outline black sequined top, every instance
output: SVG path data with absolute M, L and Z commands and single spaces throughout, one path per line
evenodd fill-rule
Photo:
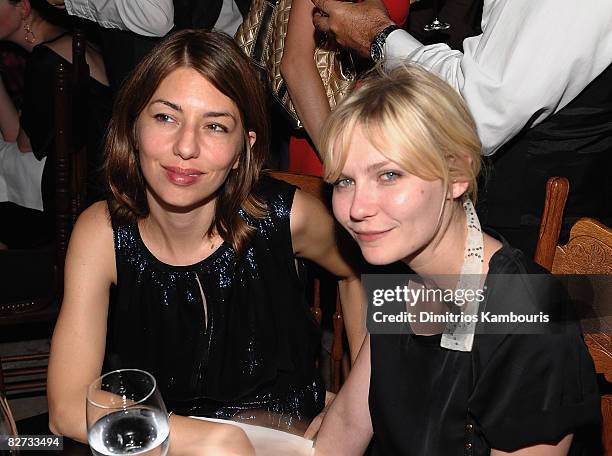
M 266 410 L 301 419 L 315 416 L 324 406 L 325 389 L 314 365 L 320 342 L 320 332 L 304 299 L 303 286 L 296 272 L 290 232 L 290 212 L 296 187 L 268 178 L 263 178 L 257 191 L 267 202 L 269 213 L 263 219 L 248 221 L 258 229 L 244 254 L 238 259 L 230 244 L 224 243 L 206 259 L 190 266 L 173 266 L 160 262 L 144 245 L 136 225 L 113 223 L 118 283 L 111 291 L 105 370 L 131 367 L 147 370 L 155 376 L 168 409 L 180 414 L 228 418 L 245 410 Z M 200 286 L 206 299 L 206 319 Z

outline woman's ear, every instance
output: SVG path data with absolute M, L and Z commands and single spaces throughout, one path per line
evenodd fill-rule
M 253 131 L 248 131 L 246 140 L 247 138 L 249 145 L 249 147 L 252 148 L 256 141 L 256 133 Z M 232 167 L 232 169 L 236 169 L 238 167 L 240 160 L 238 155 Z
M 256 141 L 256 133 L 253 131 L 249 131 L 248 134 L 248 140 L 251 148 L 253 147 Z
M 456 199 L 461 197 L 467 190 L 469 186 L 469 181 L 454 180 L 451 185 L 449 191 L 450 195 L 449 195 L 452 199 Z
M 20 11 L 21 16 L 23 20 L 27 19 L 30 15 L 32 11 L 32 8 L 29 0 L 21 0 L 16 6 Z

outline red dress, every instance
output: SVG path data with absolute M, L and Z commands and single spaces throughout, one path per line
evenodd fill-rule
M 289 156 L 288 171 L 303 174 L 322 176 L 322 164 L 314 150 L 306 138 L 291 136 L 289 146 Z M 403 26 L 409 14 L 410 4 L 410 0 L 384 0 L 384 3 L 391 19 L 399 26 Z

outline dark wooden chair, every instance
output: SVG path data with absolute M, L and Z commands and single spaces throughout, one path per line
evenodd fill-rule
M 558 245 L 559 236 L 564 207 L 569 190 L 569 181 L 562 177 L 551 177 L 547 183 L 545 205 L 535 257 L 536 262 L 554 274 L 589 275 L 612 275 L 612 230 L 596 221 L 588 218 L 579 219 L 572 227 L 568 242 L 563 245 Z M 612 454 L 612 394 L 609 394 L 612 383 L 612 334 L 605 329 L 600 331 L 590 331 L 584 334 L 585 341 L 594 362 L 597 373 L 602 377 L 602 389 L 601 406 L 603 418 L 602 443 L 606 454 Z
M 10 435 L 17 436 L 17 430 L 13 416 L 10 407 L 6 398 L 4 392 L 2 381 L 2 371 L 0 367 L 0 429 L 3 435 L 0 435 L 0 438 L 5 438 Z M 6 454 L 3 451 L 2 454 Z M 6 452 L 11 454 L 11 452 Z
M 342 382 L 343 362 L 345 355 L 343 340 L 344 325 L 341 305 L 336 283 L 332 288 L 333 292 L 331 296 L 323 295 L 322 290 L 326 290 L 325 284 L 321 281 L 329 278 L 318 274 L 314 270 L 313 289 L 313 298 L 311 309 L 315 318 L 319 324 L 322 324 L 323 311 L 321 306 L 322 302 L 332 303 L 335 307 L 332 317 L 332 324 L 333 336 L 330 354 L 330 390 L 336 394 L 339 390 Z M 304 175 L 286 172 L 281 172 L 276 171 L 267 173 L 275 178 L 289 183 L 297 187 L 315 197 L 329 207 L 329 190 L 322 178 L 316 176 Z
M 86 114 L 84 107 L 85 93 L 89 70 L 85 57 L 86 42 L 83 33 L 77 30 L 73 35 L 73 65 L 60 64 L 56 70 L 55 113 L 55 141 L 54 156 L 48 158 L 55 171 L 56 232 L 53 244 L 39 249 L 23 250 L 11 250 L 0 252 L 0 260 L 3 265 L 3 280 L 12 285 L 3 291 L 0 303 L 0 331 L 20 340 L 26 338 L 50 336 L 62 300 L 64 260 L 72 227 L 78 215 L 84 208 L 87 164 L 85 142 L 81 136 L 85 130 Z M 0 367 L 4 366 L 4 388 L 8 394 L 33 394 L 46 390 L 46 374 L 48 353 L 29 353 L 0 357 Z

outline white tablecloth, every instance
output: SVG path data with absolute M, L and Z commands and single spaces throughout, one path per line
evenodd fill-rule
M 254 447 L 257 456 L 311 456 L 314 452 L 313 441 L 282 431 L 244 423 L 225 420 L 197 417 L 193 417 L 195 418 L 215 422 L 234 425 L 243 429 Z

